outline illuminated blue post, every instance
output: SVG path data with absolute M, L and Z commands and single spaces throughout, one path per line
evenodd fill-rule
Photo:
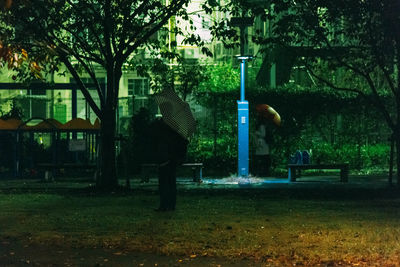
M 233 17 L 231 20 L 231 25 L 240 27 L 240 55 L 237 59 L 241 60 L 240 66 L 241 72 L 241 77 L 240 100 L 236 102 L 238 103 L 238 176 L 243 177 L 248 177 L 249 171 L 249 106 L 248 101 L 245 100 L 245 68 L 246 60 L 251 59 L 251 56 L 244 56 L 248 53 L 247 40 L 247 32 L 246 28 L 253 25 L 253 18 L 249 17 L 245 17 L 246 13 L 247 12 L 243 11 L 243 17 Z
M 241 61 L 240 65 L 241 75 L 240 100 L 237 101 L 238 105 L 238 176 L 243 177 L 248 177 L 249 171 L 249 106 L 248 101 L 245 100 L 245 68 L 246 60 L 250 58 L 249 56 L 241 56 L 237 58 Z

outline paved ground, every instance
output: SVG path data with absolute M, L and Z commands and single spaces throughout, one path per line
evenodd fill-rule
M 331 188 L 353 188 L 388 187 L 388 179 L 387 175 L 353 175 L 349 176 L 349 181 L 345 183 L 340 182 L 339 172 L 336 174 L 299 177 L 296 182 L 289 182 L 288 178 L 270 177 L 261 177 L 239 178 L 234 176 L 223 178 L 204 177 L 201 182 L 193 182 L 192 178 L 186 177 L 177 177 L 178 188 L 189 189 L 247 189 L 251 188 L 260 189 L 264 188 L 269 189 L 278 188 L 282 189 L 299 188 L 312 188 L 321 186 Z M 55 182 L 46 182 L 35 179 L 0 179 L 0 190 L 13 189 L 29 189 L 33 191 L 36 189 L 43 190 L 43 188 L 51 190 L 68 190 L 74 188 L 84 188 L 95 183 L 92 178 L 76 178 L 62 177 L 56 178 Z M 144 183 L 138 178 L 130 180 L 131 189 L 144 189 L 157 190 L 158 182 L 157 178 L 153 177 L 149 181 Z M 126 180 L 120 180 L 121 186 L 126 184 Z
M 214 178 L 204 177 L 200 183 L 194 181 L 190 178 L 178 178 L 177 182 L 179 188 L 186 189 L 239 189 L 271 189 L 276 188 L 283 189 L 320 188 L 321 186 L 325 188 L 370 188 L 389 187 L 388 178 L 386 175 L 354 175 L 349 177 L 349 181 L 346 183 L 340 182 L 340 176 L 339 175 L 330 175 L 306 176 L 298 178 L 296 182 L 289 182 L 288 178 L 270 177 L 261 177 L 239 178 L 238 177 Z M 148 183 L 143 183 L 138 180 L 134 180 L 130 183 L 132 188 L 147 189 L 157 189 L 157 178 L 151 178 Z

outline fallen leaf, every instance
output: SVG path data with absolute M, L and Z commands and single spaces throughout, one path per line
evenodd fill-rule
M 194 254 L 193 254 L 189 256 L 191 257 L 189 258 L 196 258 L 198 256 Z

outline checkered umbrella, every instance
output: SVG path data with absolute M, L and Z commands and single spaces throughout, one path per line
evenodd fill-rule
M 168 125 L 174 130 L 186 139 L 189 139 L 194 132 L 196 128 L 196 122 L 193 115 L 188 103 L 180 99 L 178 95 L 171 89 L 165 89 L 160 93 L 155 95 L 155 99 L 160 109 L 162 116 L 164 122 Z

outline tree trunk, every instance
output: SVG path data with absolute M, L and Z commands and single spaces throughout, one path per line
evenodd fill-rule
M 389 139 L 390 143 L 390 151 L 389 168 L 389 176 L 388 181 L 390 186 L 394 185 L 393 184 L 393 174 L 394 156 L 394 146 L 395 142 L 394 138 L 394 134 L 393 133 Z
M 107 78 L 106 97 L 105 104 L 102 108 L 100 139 L 100 173 L 96 182 L 97 187 L 99 190 L 110 191 L 118 187 L 118 179 L 116 169 L 116 148 L 115 144 L 116 128 L 116 116 L 117 106 L 119 87 L 119 83 L 122 73 L 118 67 L 114 68 L 113 64 L 110 64 L 109 68 L 107 68 Z
M 213 97 L 213 157 L 216 158 L 217 154 L 217 137 L 218 133 L 217 124 L 217 102 L 216 95 L 214 92 Z
M 396 174 L 397 180 L 397 186 L 400 187 L 400 136 L 397 131 L 394 135 L 395 141 L 395 145 L 396 149 L 395 153 L 396 157 L 396 162 L 397 170 Z
M 98 189 L 107 191 L 115 189 L 118 185 L 118 181 L 116 173 L 116 157 L 115 140 L 116 118 L 116 111 L 114 108 L 104 109 L 104 111 L 101 122 L 100 139 L 100 154 L 99 165 L 100 172 L 97 179 L 96 183 Z

